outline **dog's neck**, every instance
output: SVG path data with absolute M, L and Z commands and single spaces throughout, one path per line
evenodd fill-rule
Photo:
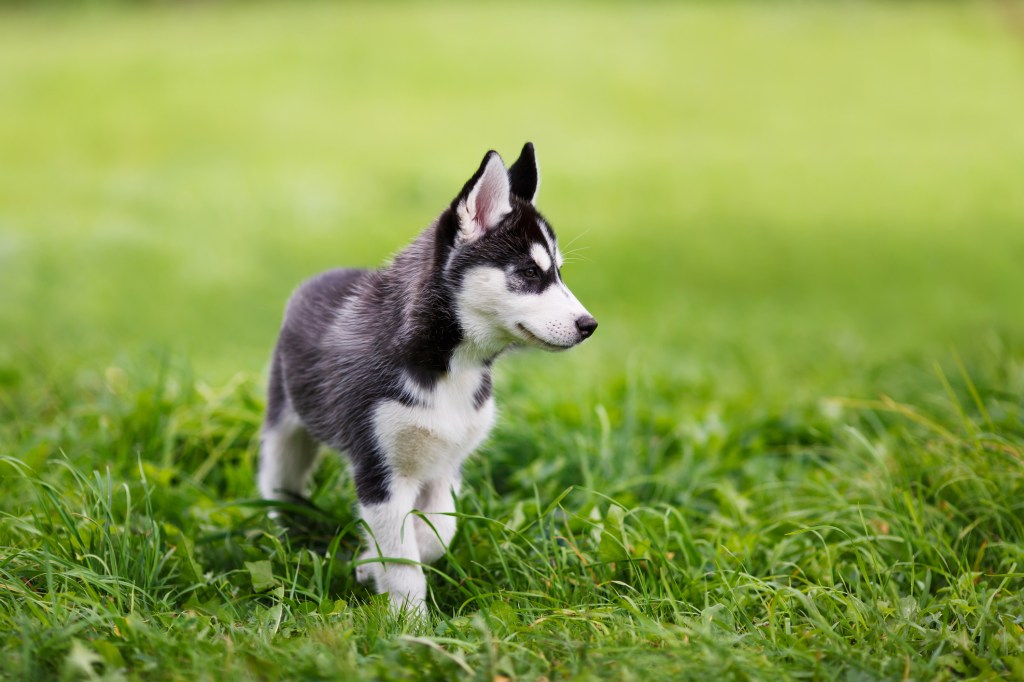
M 392 264 L 381 273 L 386 282 L 385 307 L 384 314 L 394 315 L 398 326 L 393 348 L 410 373 L 422 384 L 431 384 L 440 376 L 449 372 L 455 351 L 465 340 L 454 309 L 454 299 L 443 282 L 441 266 L 437 261 L 435 238 L 436 222 L 395 258 Z
M 391 308 L 399 321 L 395 350 L 410 373 L 422 384 L 429 385 L 442 376 L 463 370 L 489 368 L 496 358 L 516 341 L 507 335 L 481 334 L 485 330 L 465 329 L 456 309 L 457 305 L 451 282 L 446 281 L 445 272 L 448 256 L 452 245 L 446 242 L 451 236 L 451 211 L 446 211 L 408 247 L 396 256 L 391 266 L 382 273 L 390 281 L 385 305 Z

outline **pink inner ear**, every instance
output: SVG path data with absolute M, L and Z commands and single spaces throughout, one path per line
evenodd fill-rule
M 481 177 L 469 195 L 467 203 L 471 218 L 478 228 L 484 231 L 494 228 L 507 213 L 511 211 L 510 200 L 510 188 L 508 174 L 499 156 L 495 153 L 489 160 Z

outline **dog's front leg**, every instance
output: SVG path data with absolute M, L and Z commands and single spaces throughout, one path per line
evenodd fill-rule
M 361 516 L 367 527 L 367 551 L 361 555 L 360 560 L 375 559 L 380 563 L 364 564 L 358 568 L 371 567 L 368 575 L 374 579 L 378 593 L 389 593 L 392 604 L 399 610 L 405 609 L 420 613 L 425 612 L 426 583 L 420 560 L 413 510 L 419 490 L 418 483 L 403 477 L 397 477 L 390 482 L 390 493 L 386 501 L 377 503 L 360 505 Z M 366 572 L 361 570 L 362 577 L 367 577 Z
M 456 470 L 453 474 L 441 476 L 425 484 L 420 492 L 416 504 L 422 515 L 416 517 L 415 524 L 418 544 L 422 563 L 432 563 L 445 554 L 456 532 L 457 520 L 455 516 L 455 498 L 459 493 L 461 482 L 461 474 Z

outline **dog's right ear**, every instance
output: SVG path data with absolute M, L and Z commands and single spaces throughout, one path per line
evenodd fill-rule
M 511 211 L 509 175 L 501 158 L 493 149 L 486 154 L 478 170 L 466 184 L 455 202 L 455 212 L 458 222 L 457 243 L 469 243 L 475 241 L 499 224 L 502 219 Z
M 539 182 L 539 169 L 536 158 L 534 146 L 531 142 L 527 142 L 524 146 L 518 159 L 509 169 L 509 173 L 511 185 L 511 193 L 531 203 L 535 203 Z

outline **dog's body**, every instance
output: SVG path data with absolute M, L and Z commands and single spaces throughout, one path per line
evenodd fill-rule
M 493 425 L 495 412 L 491 389 L 491 365 L 500 353 L 512 346 L 533 346 L 556 350 L 568 348 L 588 337 L 598 325 L 560 279 L 561 258 L 553 232 L 533 206 L 539 177 L 532 146 L 527 143 L 519 159 L 508 171 L 497 154 L 491 151 L 448 209 L 387 267 L 377 271 L 333 270 L 305 282 L 290 299 L 272 362 L 258 482 L 264 498 L 284 500 L 304 494 L 320 442 L 349 454 L 369 547 L 362 558 L 404 559 L 428 564 L 442 555 L 455 533 L 454 496 L 460 489 L 462 462 L 483 442 Z M 379 592 L 389 592 L 394 605 L 422 608 L 427 588 L 421 566 L 409 563 L 366 562 L 356 569 L 360 580 L 373 579 Z

